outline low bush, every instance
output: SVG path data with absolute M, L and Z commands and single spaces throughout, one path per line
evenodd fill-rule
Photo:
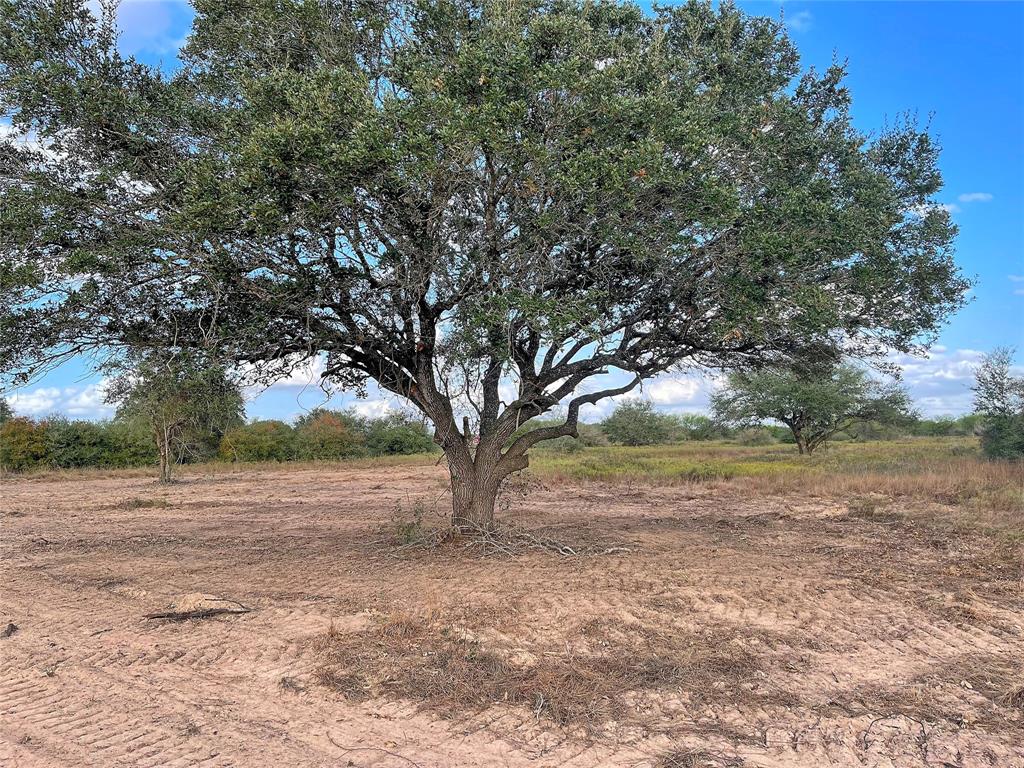
M 762 446 L 774 444 L 776 439 L 770 430 L 763 427 L 751 427 L 740 431 L 736 436 L 736 440 L 739 444 L 747 446 Z
M 1024 414 L 990 416 L 986 419 L 981 437 L 981 445 L 983 453 L 989 458 L 998 459 L 1019 459 L 1024 457 Z
M 109 461 L 111 449 L 110 435 L 104 424 L 85 421 L 72 421 L 62 418 L 50 418 L 45 427 L 47 446 L 48 464 L 56 468 L 77 468 L 93 466 L 110 466 Z
M 639 446 L 665 444 L 679 441 L 683 436 L 679 422 L 676 417 L 658 412 L 649 401 L 635 400 L 620 404 L 615 410 L 602 424 L 602 428 L 612 443 L 629 446 Z
M 318 410 L 297 420 L 294 432 L 294 439 L 297 457 L 301 459 L 326 460 L 334 460 L 357 457 L 365 454 L 365 437 L 351 418 L 346 418 L 345 414 L 332 411 Z
M 224 460 L 253 462 L 264 461 L 287 461 L 296 458 L 295 431 L 289 424 L 276 420 L 260 420 L 229 430 L 221 440 L 219 455 Z
M 135 418 L 123 418 L 105 423 L 104 427 L 107 438 L 107 452 L 104 466 L 113 467 L 135 467 L 155 465 L 158 461 L 158 453 L 150 428 L 143 420 Z
M 9 471 L 21 471 L 45 464 L 48 454 L 47 432 L 45 423 L 38 423 L 26 418 L 10 418 L 0 428 L 0 466 Z
M 402 412 L 371 420 L 367 420 L 365 430 L 365 446 L 368 453 L 373 456 L 396 455 L 408 455 L 432 452 L 437 448 L 425 424 Z

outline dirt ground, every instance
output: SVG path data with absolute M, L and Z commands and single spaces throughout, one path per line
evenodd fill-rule
M 444 491 L 443 469 L 414 467 L 267 470 L 193 476 L 166 488 L 145 477 L 4 480 L 0 490 L 2 576 L 0 587 L 0 753 L 2 766 L 378 766 L 651 766 L 1024 766 L 1024 571 L 1019 546 L 1004 538 L 948 533 L 871 505 L 784 498 L 744 498 L 739 491 L 698 485 L 680 488 L 548 487 L 515 499 L 504 518 L 569 545 L 577 555 L 530 549 L 510 554 L 456 542 L 425 550 L 396 543 L 395 510 L 433 504 Z M 236 600 L 254 611 L 182 621 L 143 618 L 198 594 Z

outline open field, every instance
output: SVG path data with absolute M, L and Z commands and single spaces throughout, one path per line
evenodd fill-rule
M 430 458 L 328 465 L 198 467 L 165 488 L 141 472 L 53 474 L 3 479 L 0 626 L 17 625 L 0 643 L 0 764 L 15 766 L 578 766 L 1024 766 L 1024 589 L 1022 467 L 977 460 L 969 443 L 919 442 L 842 446 L 807 463 L 783 446 L 760 448 L 697 444 L 651 449 L 601 449 L 535 456 L 532 481 L 517 483 L 500 514 L 533 537 L 436 541 L 428 528 L 447 503 L 445 471 Z M 231 603 L 200 601 L 197 594 L 231 599 L 255 610 L 182 621 L 143 618 L 170 606 L 235 608 Z M 552 552 L 549 539 L 572 549 Z

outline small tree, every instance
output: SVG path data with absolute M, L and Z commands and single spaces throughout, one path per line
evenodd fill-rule
M 233 426 L 242 422 L 244 402 L 238 385 L 230 379 L 222 368 L 208 364 L 197 358 L 184 354 L 168 358 L 150 357 L 117 378 L 108 391 L 108 401 L 120 403 L 117 414 L 118 419 L 143 418 L 149 426 L 158 451 L 161 481 L 168 482 L 172 479 L 172 468 L 189 456 L 206 455 L 209 445 L 217 446 L 224 433 Z
M 810 455 L 836 433 L 849 429 L 858 423 L 869 421 L 892 423 L 909 417 L 912 408 L 906 391 L 894 384 L 883 384 L 871 378 L 860 368 L 847 364 L 830 367 L 817 366 L 753 372 L 737 372 L 729 376 L 725 387 L 712 396 L 712 407 L 717 418 L 724 423 L 744 427 L 759 425 L 765 420 L 774 420 L 787 426 L 793 434 L 800 453 Z
M 983 453 L 992 458 L 1019 458 L 1024 456 L 1024 377 L 1011 375 L 1013 350 L 1000 348 L 986 356 L 976 373 L 976 381 L 973 388 L 975 409 L 984 416 L 984 421 L 981 441 Z
M 6 398 L 0 396 L 0 427 L 15 416 Z
M 611 415 L 601 425 L 611 442 L 629 446 L 653 445 L 667 443 L 680 433 L 679 426 L 673 417 L 656 411 L 651 402 L 642 400 L 632 400 L 619 404 Z

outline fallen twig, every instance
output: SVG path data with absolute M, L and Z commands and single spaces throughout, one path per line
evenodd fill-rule
M 346 752 L 365 751 L 379 752 L 404 761 L 417 768 L 421 768 L 420 765 L 408 757 L 386 749 L 377 747 L 359 747 L 342 745 L 335 741 L 328 732 L 327 738 L 334 746 Z
M 182 621 L 190 619 L 201 619 L 223 614 L 242 614 L 252 612 L 253 609 L 237 601 L 225 598 L 213 597 L 204 597 L 202 602 L 213 603 L 230 603 L 235 607 L 206 607 L 183 610 L 171 610 L 147 614 L 143 618 L 148 619 L 162 619 L 174 621 Z
M 170 611 L 147 614 L 143 617 L 146 619 L 164 619 L 178 621 L 182 621 L 190 619 L 199 619 L 226 614 L 242 614 L 251 612 L 254 610 L 244 606 L 240 608 L 215 608 L 201 609 L 186 611 Z

